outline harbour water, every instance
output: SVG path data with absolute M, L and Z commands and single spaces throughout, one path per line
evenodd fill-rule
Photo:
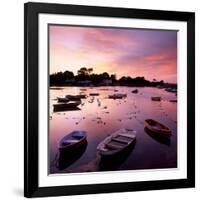
M 150 169 L 173 168 L 177 168 L 177 103 L 169 101 L 177 98 L 175 93 L 168 92 L 163 89 L 152 87 L 133 87 L 112 86 L 108 87 L 61 87 L 49 90 L 49 173 L 67 173 L 86 172 L 122 170 Z M 97 153 L 96 149 L 97 145 L 109 135 L 121 128 L 126 128 L 135 130 L 137 139 L 135 145 L 128 154 L 122 156 L 120 160 L 110 165 L 106 165 L 102 163 L 100 157 Z M 69 157 L 61 158 L 58 148 L 58 142 L 67 134 L 76 130 L 80 130 L 87 131 L 87 144 L 82 148 L 80 152 L 75 152 Z M 85 99 L 82 99 L 82 103 L 77 110 L 58 112 L 53 112 L 53 104 L 57 103 L 57 97 L 63 97 L 66 95 L 77 95 L 81 93 L 89 96 Z M 144 120 L 149 118 L 156 120 L 169 127 L 172 132 L 172 136 L 168 139 L 159 138 L 148 133 L 144 128 Z M 109 99 L 107 96 L 116 93 L 125 93 L 128 97 L 121 99 Z M 160 101 L 152 101 L 151 96 L 159 96 L 163 99 Z M 99 96 L 90 96 L 89 93 L 99 93 Z M 133 89 L 138 89 L 138 93 L 132 93 Z

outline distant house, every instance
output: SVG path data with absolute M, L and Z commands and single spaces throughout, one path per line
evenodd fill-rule
M 110 79 L 103 79 L 102 81 L 102 85 L 111 85 L 112 84 L 112 80 Z

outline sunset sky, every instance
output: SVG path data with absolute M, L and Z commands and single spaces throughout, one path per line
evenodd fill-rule
M 73 71 L 76 76 L 77 70 L 82 67 L 93 68 L 93 73 L 100 73 L 107 72 L 110 74 L 116 74 L 118 80 L 121 76 L 129 76 L 133 77 L 142 76 L 151 81 L 154 77 L 157 81 L 164 80 L 165 82 L 176 83 L 177 75 L 177 31 L 166 31 L 143 29 L 130 29 L 82 27 L 58 26 L 52 25 L 49 27 L 50 55 L 50 74 L 61 71 Z

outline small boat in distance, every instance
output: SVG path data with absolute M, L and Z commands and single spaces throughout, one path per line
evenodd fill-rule
M 146 119 L 145 122 L 145 128 L 146 128 L 152 132 L 165 136 L 171 136 L 171 130 L 166 126 L 152 119 Z
M 151 97 L 151 100 L 154 101 L 161 101 L 161 97 Z
M 93 96 L 99 96 L 99 93 L 91 93 L 88 95 Z
M 62 103 L 55 104 L 53 105 L 54 107 L 54 112 L 58 111 L 62 111 L 66 110 L 70 109 L 68 110 L 73 109 L 77 109 L 77 105 L 78 107 L 81 103 L 81 101 L 70 101 L 72 102 Z
M 87 142 L 87 132 L 85 131 L 74 131 L 64 136 L 59 142 L 58 147 L 61 152 L 72 151 L 76 151 L 78 149 Z
M 119 130 L 115 132 L 111 135 L 107 137 L 97 146 L 97 150 L 100 155 L 105 158 L 115 156 L 121 153 L 122 153 L 136 141 L 136 136 L 133 134 L 136 132 L 130 129 L 119 129 Z
M 64 103 L 69 102 L 69 99 L 65 97 L 57 97 L 58 104 L 59 103 Z
M 128 97 L 127 96 L 127 94 L 115 93 L 117 94 L 108 95 L 108 98 L 113 99 L 120 99 Z
M 131 92 L 133 93 L 138 93 L 138 89 L 136 89 Z
M 82 94 L 78 95 L 65 95 L 67 96 L 64 96 L 70 100 L 74 101 L 75 99 L 75 101 L 78 100 L 86 98 L 86 95 L 85 94 Z

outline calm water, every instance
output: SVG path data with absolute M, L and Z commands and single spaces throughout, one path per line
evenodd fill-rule
M 63 87 L 62 90 L 54 90 L 50 89 L 50 101 L 49 140 L 49 158 L 50 173 L 65 173 L 112 170 L 154 169 L 157 168 L 172 168 L 177 167 L 177 103 L 168 102 L 172 99 L 176 99 L 175 94 L 167 92 L 163 89 L 145 87 L 137 88 L 139 91 L 137 95 L 130 92 L 136 88 L 130 87 L 84 87 L 87 91 L 82 91 L 83 88 L 79 87 Z M 118 161 L 110 166 L 102 163 L 96 152 L 97 145 L 106 137 L 121 128 L 127 128 L 136 130 L 137 141 L 134 147 Z M 72 157 L 62 157 L 57 149 L 59 140 L 65 135 L 75 130 L 83 130 L 88 132 L 87 140 L 88 142 L 80 152 L 76 152 Z M 68 94 L 79 95 L 81 91 L 83 94 L 98 93 L 101 95 L 93 97 L 89 96 L 88 98 L 82 100 L 82 104 L 79 106 L 80 110 L 60 112 L 53 112 L 53 104 L 57 104 L 56 97 L 63 97 Z M 148 118 L 152 118 L 168 126 L 173 131 L 170 140 L 164 140 L 161 138 L 153 137 L 144 130 L 144 120 Z M 113 91 L 118 89 L 118 93 L 126 93 L 128 98 L 115 100 L 106 98 L 108 95 L 117 93 Z M 162 102 L 151 101 L 151 96 L 162 96 Z

